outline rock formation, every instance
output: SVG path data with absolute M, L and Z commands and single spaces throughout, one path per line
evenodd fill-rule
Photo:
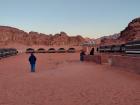
M 121 42 L 119 41 L 118 40 L 119 36 L 120 38 L 120 33 L 112 35 L 101 37 L 100 39 L 100 43 L 103 44 L 111 45 L 112 44 L 117 44 Z M 99 40 L 99 39 L 98 38 L 98 40 Z
M 83 42 L 85 41 L 83 37 L 79 36 L 69 36 L 64 32 L 58 33 L 60 34 L 51 35 L 47 35 L 42 33 L 34 32 L 30 32 L 28 33 L 23 31 L 16 28 L 5 26 L 0 26 L 0 45 L 6 45 L 10 43 L 18 43 L 26 45 L 79 45 Z
M 105 45 L 116 44 L 126 43 L 130 41 L 136 40 L 140 40 L 140 17 L 138 18 L 137 18 L 133 20 L 132 19 L 132 23 L 131 21 L 126 28 L 122 31 L 120 33 L 119 37 L 114 38 L 110 37 L 105 37 L 101 38 L 101 45 Z
M 120 37 L 119 36 L 118 40 L 121 40 L 126 42 L 134 40 L 140 40 L 140 17 L 138 18 L 137 18 L 133 20 L 132 19 L 132 23 L 131 21 L 126 28 L 122 31 Z

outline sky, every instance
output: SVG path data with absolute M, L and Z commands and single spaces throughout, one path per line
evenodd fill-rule
M 73 36 L 76 35 L 81 35 L 84 37 L 97 38 L 106 35 L 111 35 L 115 33 L 118 33 L 124 29 L 128 24 L 131 21 L 135 18 L 140 17 L 140 0 L 0 0 L 0 25 L 5 26 L 10 26 L 18 28 L 27 32 L 34 31 L 41 33 L 50 34 L 54 34 L 63 31 Z

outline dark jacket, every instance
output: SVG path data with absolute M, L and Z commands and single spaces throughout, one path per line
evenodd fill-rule
M 80 61 L 84 61 L 84 55 L 86 55 L 83 50 L 80 54 Z
M 36 58 L 32 53 L 31 56 L 30 55 L 29 60 L 30 64 L 35 64 L 36 62 Z
M 92 48 L 91 52 L 90 50 L 90 55 L 94 55 L 94 48 Z

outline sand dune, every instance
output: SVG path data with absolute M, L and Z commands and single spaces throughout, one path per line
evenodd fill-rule
M 98 65 L 93 63 L 85 62 L 79 62 L 79 54 L 36 54 L 37 58 L 37 66 L 36 73 L 30 73 L 30 67 L 28 61 L 29 54 L 21 54 L 17 56 L 14 56 L 0 60 L 0 105 L 140 105 L 140 76 L 129 72 L 124 72 L 120 70 L 122 69 L 117 68 L 113 68 L 106 65 Z

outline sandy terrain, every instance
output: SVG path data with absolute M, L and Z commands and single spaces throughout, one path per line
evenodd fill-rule
M 77 54 L 36 54 L 37 58 L 37 69 L 36 73 L 30 73 L 30 67 L 28 61 L 29 54 L 20 54 L 20 55 L 7 58 L 0 60 L 0 105 L 140 105 L 140 75 L 128 72 L 124 72 L 117 68 L 113 68 L 106 65 L 98 65 L 93 63 L 83 62 L 79 62 L 79 55 Z

